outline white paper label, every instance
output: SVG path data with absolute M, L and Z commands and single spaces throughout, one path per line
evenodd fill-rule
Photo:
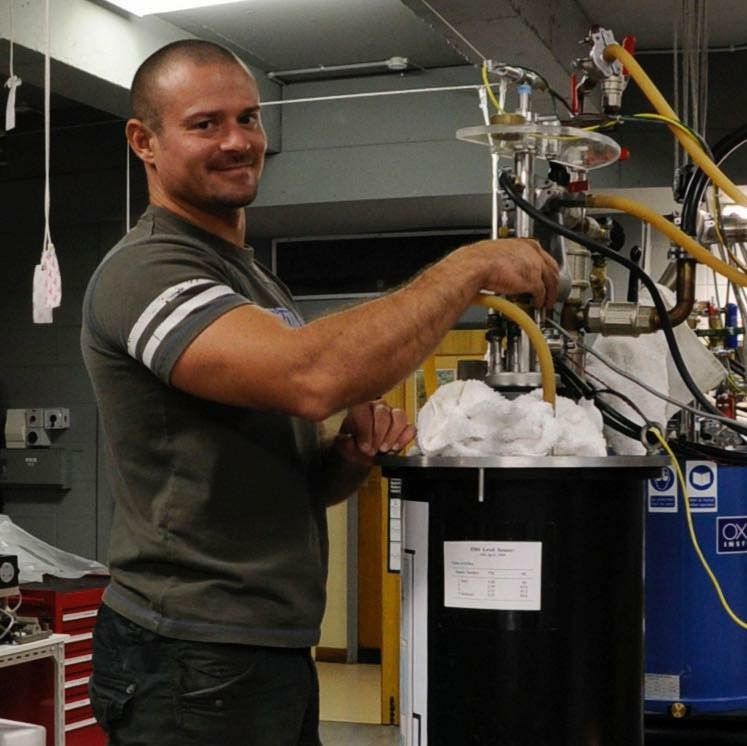
M 676 675 L 655 674 L 645 673 L 645 699 L 653 701 L 662 701 L 671 702 L 680 700 L 680 677 Z
M 448 607 L 503 610 L 541 610 L 541 574 L 542 542 L 489 542 L 455 541 L 444 543 L 444 605 Z

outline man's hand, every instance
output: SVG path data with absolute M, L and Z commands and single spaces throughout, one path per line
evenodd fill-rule
M 554 259 L 533 239 L 510 239 L 486 240 L 465 246 L 452 253 L 445 261 L 456 261 L 464 267 L 468 264 L 480 268 L 482 289 L 489 290 L 499 294 L 516 295 L 527 293 L 531 295 L 536 308 L 544 306 L 551 308 L 555 303 L 557 297 L 559 277 L 559 268 Z M 461 272 L 465 270 L 458 267 L 456 271 Z
M 370 468 L 373 464 L 375 456 L 379 453 L 399 452 L 415 437 L 415 427 L 407 421 L 406 413 L 400 408 L 391 408 L 383 399 L 351 407 L 341 426 L 334 445 L 340 456 L 354 466 L 362 468 Z

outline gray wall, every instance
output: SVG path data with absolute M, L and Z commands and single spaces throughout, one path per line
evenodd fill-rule
M 0 277 L 0 411 L 10 408 L 62 406 L 71 408 L 71 428 L 61 433 L 55 445 L 76 451 L 72 488 L 66 492 L 49 488 L 0 489 L 5 511 L 22 527 L 52 544 L 91 557 L 101 557 L 103 548 L 99 537 L 105 533 L 109 518 L 106 493 L 101 482 L 97 411 L 79 350 L 80 306 L 87 279 L 108 246 L 122 233 L 124 222 L 124 151 L 120 124 L 68 129 L 55 134 L 52 143 L 52 237 L 57 249 L 63 278 L 63 299 L 51 325 L 32 325 L 31 290 L 34 266 L 38 261 L 43 239 L 43 148 L 40 134 L 20 134 L 5 138 L 6 165 L 0 171 L 0 245 L 5 259 Z
M 112 509 L 106 474 L 106 459 L 93 394 L 84 368 L 79 345 L 81 305 L 88 279 L 102 257 L 125 231 L 125 175 L 126 151 L 122 123 L 65 127 L 53 132 L 51 147 L 51 229 L 63 280 L 63 299 L 51 325 L 32 324 L 31 290 L 34 267 L 38 262 L 43 240 L 43 142 L 41 133 L 12 133 L 1 141 L 4 165 L 0 166 L 0 249 L 5 260 L 0 276 L 0 422 L 3 428 L 6 409 L 61 406 L 71 410 L 71 427 L 54 438 L 54 446 L 72 451 L 74 468 L 71 489 L 67 491 L 46 487 L 0 488 L 0 509 L 26 530 L 60 548 L 104 561 Z M 145 181 L 140 164 L 131 158 L 131 211 L 134 222 L 146 203 Z M 270 242 L 259 240 L 256 247 L 259 258 L 270 264 Z
M 121 124 L 66 129 L 55 133 L 52 144 L 52 235 L 58 250 L 63 278 L 63 303 L 52 326 L 34 326 L 31 322 L 31 281 L 42 243 L 43 155 L 40 134 L 13 134 L 2 140 L 8 165 L 0 166 L 0 245 L 4 259 L 0 281 L 0 412 L 11 407 L 68 406 L 71 410 L 72 426 L 56 443 L 79 452 L 71 491 L 0 489 L 6 512 L 20 525 L 45 540 L 77 553 L 104 559 L 112 507 L 103 470 L 104 457 L 92 393 L 82 364 L 78 342 L 82 294 L 94 266 L 124 231 L 125 150 Z M 455 129 L 481 122 L 474 92 L 386 97 L 339 103 L 289 105 L 282 110 L 282 152 L 269 157 L 260 197 L 249 213 L 249 235 L 264 260 L 269 262 L 269 239 L 275 237 L 458 227 L 483 227 L 489 223 L 489 163 L 483 148 L 454 141 Z M 619 139 L 633 152 L 633 159 L 594 174 L 594 186 L 668 186 L 671 182 L 671 137 L 662 127 L 626 128 Z M 471 68 L 452 68 L 428 73 L 287 86 L 284 98 L 354 91 L 477 82 L 477 71 Z M 711 134 L 715 136 L 747 119 L 743 86 L 735 92 L 727 85 L 745 55 L 717 55 L 712 64 Z M 144 181 L 137 163 L 133 171 L 133 214 L 138 214 L 144 203 Z M 662 58 L 644 58 L 654 77 L 662 80 L 669 62 Z M 625 106 L 631 110 L 649 110 L 631 89 Z

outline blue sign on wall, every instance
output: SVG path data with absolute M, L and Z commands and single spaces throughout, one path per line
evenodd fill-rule
M 710 461 L 687 461 L 685 478 L 689 495 L 689 502 L 692 512 L 717 512 L 718 506 L 718 492 L 717 465 Z
M 662 474 L 659 478 L 649 480 L 648 487 L 648 512 L 677 513 L 677 500 L 678 488 L 676 474 L 673 468 L 669 466 L 665 466 L 662 470 Z
M 736 554 L 747 553 L 747 516 L 719 516 L 717 519 L 717 553 L 722 554 Z

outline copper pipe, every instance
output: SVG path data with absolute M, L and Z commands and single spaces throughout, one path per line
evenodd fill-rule
M 672 327 L 677 326 L 686 320 L 692 311 L 695 301 L 696 262 L 689 258 L 679 258 L 677 262 L 676 287 L 676 305 L 667 312 Z M 655 309 L 652 313 L 652 318 L 654 329 L 661 329 L 661 320 Z

